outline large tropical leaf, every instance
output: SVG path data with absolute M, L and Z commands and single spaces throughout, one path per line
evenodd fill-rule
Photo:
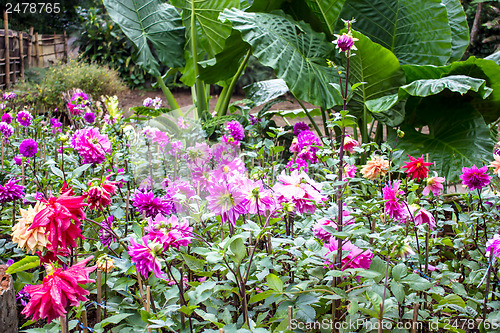
M 473 57 L 469 57 L 466 61 L 455 62 L 447 66 L 402 66 L 407 78 L 407 82 L 410 82 L 421 79 L 435 79 L 451 75 L 463 75 L 486 80 L 486 85 L 494 90 L 492 92 L 486 100 L 477 95 L 471 102 L 475 109 L 481 113 L 487 123 L 495 121 L 500 117 L 500 66 L 492 59 L 482 59 Z
M 367 101 L 366 105 L 368 109 L 375 113 L 381 112 L 385 112 L 394 106 L 399 102 L 411 96 L 421 97 L 425 97 L 441 93 L 445 89 L 463 95 L 471 91 L 477 92 L 482 98 L 487 98 L 491 93 L 493 89 L 486 87 L 486 80 L 474 78 L 462 75 L 454 75 L 436 79 L 426 79 L 413 81 L 412 83 L 399 87 L 398 93 Z
M 158 0 L 102 0 L 112 20 L 118 24 L 125 34 L 134 44 L 138 48 L 136 64 L 141 66 L 154 76 L 160 75 L 158 62 L 149 46 L 149 42 L 155 47 L 156 53 L 160 62 L 169 67 L 182 67 L 184 64 L 184 56 L 185 32 L 180 15 L 174 7 Z
M 447 10 L 448 18 L 451 29 L 451 41 L 452 47 L 449 62 L 457 61 L 461 59 L 463 55 L 469 44 L 469 27 L 467 23 L 467 18 L 465 14 L 464 10 L 459 0 L 441 0 L 445 5 Z
M 221 52 L 224 48 L 225 41 L 229 36 L 231 32 L 231 25 L 218 20 L 219 14 L 226 8 L 240 7 L 240 0 L 171 0 L 172 5 L 182 9 L 182 17 L 186 30 L 186 34 L 189 42 L 191 38 L 191 30 L 194 25 L 197 41 L 203 50 L 208 54 L 209 58 L 213 58 L 216 54 Z
M 257 106 L 264 104 L 285 94 L 289 91 L 285 81 L 281 79 L 271 79 L 273 80 L 260 81 L 244 87 L 244 90 L 246 98 L 252 101 Z
M 380 44 L 394 53 L 402 64 L 421 64 L 444 65 L 451 56 L 451 30 L 445 5 L 439 0 L 350 0 L 345 3 L 339 18 L 347 20 L 355 18 L 356 22 L 353 27 L 368 37 L 373 41 Z M 344 24 L 339 20 L 337 24 L 337 30 L 344 28 Z
M 429 162 L 435 163 L 439 175 L 446 177 L 448 181 L 458 181 L 463 166 L 482 165 L 486 162 L 484 158 L 491 155 L 494 144 L 489 135 L 489 129 L 481 115 L 468 104 L 462 101 L 448 98 L 444 100 L 439 96 L 435 96 L 423 100 L 421 115 L 427 122 L 429 133 L 418 133 L 412 125 L 402 125 L 401 129 L 406 133 L 403 138 L 396 138 L 395 131 L 391 131 L 387 140 L 397 148 L 412 156 L 420 156 L 424 154 L 429 154 Z M 448 108 L 443 108 L 443 102 L 448 104 Z M 404 159 L 408 160 L 405 154 Z
M 287 0 L 254 0 L 252 4 L 249 9 L 245 10 L 251 12 L 271 12 L 271 11 L 280 9 L 282 4 Z
M 325 40 L 324 34 L 315 32 L 306 24 L 302 22 L 296 22 L 289 18 L 275 14 L 261 13 L 248 13 L 235 9 L 226 9 L 221 15 L 221 20 L 229 20 L 235 29 L 239 30 L 242 34 L 243 40 L 250 44 L 254 54 L 262 64 L 273 68 L 277 76 L 286 82 L 291 92 L 295 94 L 298 98 L 314 105 L 330 108 L 341 103 L 342 99 L 337 90 L 328 83 L 338 81 L 336 70 L 327 66 L 326 59 L 330 57 L 333 51 L 333 45 Z
M 337 21 L 342 8 L 346 0 L 305 0 L 307 5 L 321 22 L 325 30 L 330 35 L 334 34 L 335 25 Z
M 212 84 L 232 78 L 236 73 L 244 56 L 245 56 L 250 47 L 248 43 L 244 42 L 241 37 L 241 33 L 237 30 L 233 30 L 230 36 L 225 43 L 224 49 L 213 58 L 205 61 L 199 62 L 200 66 L 200 79 L 207 83 Z
M 489 60 L 492 60 L 496 62 L 499 66 L 500 64 L 500 51 L 498 51 L 490 55 L 483 59 Z
M 359 117 L 364 111 L 365 103 L 370 100 L 393 94 L 398 92 L 398 88 L 406 83 L 404 74 L 398 60 L 393 53 L 380 45 L 371 41 L 370 39 L 358 32 L 353 31 L 353 36 L 359 40 L 356 43 L 357 51 L 355 51 L 355 55 L 350 58 L 350 67 L 349 80 L 352 85 L 358 82 L 366 82 L 354 91 L 353 96 L 349 103 L 348 108 L 354 115 Z M 404 112 L 403 105 L 393 105 L 391 108 L 374 114 L 376 118 L 391 126 L 395 126 L 401 123 L 404 118 Z

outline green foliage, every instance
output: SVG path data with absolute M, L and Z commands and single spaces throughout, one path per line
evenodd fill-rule
M 112 96 L 118 94 L 126 89 L 119 77 L 117 72 L 107 67 L 96 64 L 89 64 L 72 60 L 65 64 L 61 63 L 49 68 L 40 84 L 35 85 L 31 84 L 17 85 L 20 90 L 28 93 L 27 99 L 51 107 L 66 107 L 62 96 L 63 93 L 74 88 L 81 89 L 97 100 L 102 96 Z

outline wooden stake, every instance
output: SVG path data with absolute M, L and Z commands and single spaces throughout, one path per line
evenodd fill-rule
M 410 332 L 412 333 L 416 333 L 417 323 L 418 316 L 418 312 L 420 304 L 419 303 L 415 303 L 413 307 L 413 314 L 411 330 Z
M 151 298 L 150 288 L 149 284 L 146 288 L 146 298 L 145 309 L 149 314 L 151 311 Z M 148 324 L 148 332 L 150 333 L 151 331 L 151 329 Z
M 65 318 L 66 317 L 62 316 L 60 318 L 61 329 L 61 333 L 68 333 L 66 329 Z
M 30 27 L 28 37 L 27 58 L 28 56 L 28 68 L 32 67 L 33 63 L 33 58 L 32 60 L 33 54 L 33 32 L 34 28 L 32 27 Z
M 288 329 L 291 330 L 292 322 L 293 311 L 293 307 L 292 306 L 288 306 Z
M 102 296 L 101 285 L 101 274 L 102 274 L 101 270 L 97 270 L 97 276 L 96 280 L 97 288 L 97 304 L 98 302 L 97 309 L 97 323 L 101 322 L 101 304 L 100 306 Z
M 22 32 L 18 32 L 19 42 L 20 69 L 20 75 L 23 80 L 24 80 L 24 48 L 23 50 L 24 37 L 23 39 L 24 33 Z
M 1 142 L 1 166 L 3 170 L 4 160 L 4 141 L 2 137 Z
M 5 52 L 5 88 L 8 89 L 10 84 L 10 53 L 9 38 L 8 19 L 8 15 L 6 11 L 4 9 L 3 14 L 4 24 L 4 28 L 5 48 L 4 46 Z
M 41 50 L 40 52 L 39 37 L 38 32 L 35 32 L 35 45 L 36 59 L 37 67 L 43 67 L 40 64 L 40 56 Z
M 57 42 L 56 44 L 57 37 L 55 33 L 55 31 L 53 35 L 54 51 L 54 56 L 57 63 Z
M 67 38 L 66 31 L 63 31 L 63 34 L 64 50 L 63 60 L 66 64 L 68 61 L 68 51 Z
M 84 333 L 88 333 L 88 327 L 87 314 L 86 310 L 83 310 L 82 313 L 82 323 L 84 327 L 83 326 L 83 331 Z
M 21 161 L 22 177 L 22 184 L 24 187 L 25 183 L 25 165 L 23 160 Z

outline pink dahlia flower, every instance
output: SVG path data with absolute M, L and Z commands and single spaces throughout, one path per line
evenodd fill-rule
M 426 196 L 431 192 L 435 195 L 433 196 L 438 196 L 440 191 L 444 189 L 442 184 L 445 180 L 445 178 L 443 177 L 438 177 L 437 173 L 434 170 L 434 177 L 427 178 L 427 184 L 425 188 L 423 189 L 422 193 L 425 197 Z
M 237 187 L 232 184 L 221 184 L 215 183 L 209 187 L 209 191 L 210 195 L 206 198 L 208 202 L 208 208 L 217 215 L 221 215 L 222 223 L 228 222 L 234 225 L 239 216 L 248 212 L 245 206 L 245 196 Z
M 436 224 L 434 216 L 429 212 L 423 208 L 422 208 L 417 205 L 410 205 L 409 207 L 410 211 L 413 216 L 416 225 L 427 224 L 428 224 L 430 230 L 434 230 L 436 228 Z
M 384 205 L 386 214 L 392 217 L 396 220 L 400 221 L 404 221 L 407 215 L 407 210 L 401 196 L 405 194 L 403 191 L 399 190 L 400 182 L 402 181 L 398 180 L 393 182 L 392 187 L 389 183 L 382 189 L 383 193 L 383 199 L 387 200 Z
M 487 173 L 487 166 L 483 166 L 482 168 L 477 168 L 474 164 L 471 168 L 463 167 L 462 172 L 464 173 L 459 176 L 462 180 L 462 184 L 468 186 L 469 190 L 480 189 L 484 187 L 489 185 L 491 178 Z
M 500 236 L 499 234 L 495 234 L 493 238 L 488 240 L 486 244 L 486 256 L 489 257 L 490 255 L 490 253 L 493 249 L 493 256 L 496 257 L 500 257 Z
M 146 217 L 152 217 L 158 214 L 169 215 L 174 212 L 173 204 L 171 198 L 167 196 L 159 198 L 154 196 L 154 192 L 146 191 L 144 192 L 137 190 L 134 195 L 132 204 L 136 209 L 140 213 L 145 213 Z
M 250 180 L 246 179 L 242 187 L 242 191 L 245 196 L 245 199 L 243 204 L 248 212 L 248 213 L 253 214 L 265 215 L 267 211 L 267 213 L 274 212 L 277 208 L 277 204 L 270 190 L 264 189 L 264 185 L 261 180 L 255 181 Z
M 83 163 L 88 164 L 97 164 L 101 163 L 106 160 L 106 156 L 111 150 L 111 143 L 106 135 L 100 135 L 98 128 L 88 128 L 86 129 L 78 130 L 74 135 L 71 140 L 71 146 L 78 151 L 78 152 L 83 159 Z
M 321 205 L 327 198 L 319 193 L 323 185 L 322 184 L 315 182 L 303 171 L 293 170 L 289 177 L 283 170 L 282 174 L 277 178 L 279 182 L 274 185 L 273 189 L 276 193 L 278 197 L 277 198 L 279 202 L 291 202 L 294 204 L 297 211 L 302 214 L 307 211 L 313 214 L 316 209 L 316 205 Z
M 179 221 L 175 214 L 168 218 L 158 213 L 153 220 L 151 217 L 149 220 L 149 226 L 144 229 L 149 233 L 145 236 L 149 241 L 147 242 L 158 242 L 162 244 L 165 251 L 170 247 L 173 247 L 178 250 L 180 246 L 188 246 L 191 242 L 193 235 L 192 233 L 193 229 L 189 225 L 188 219 L 184 218 Z
M 131 258 L 131 260 L 135 265 L 137 272 L 147 278 L 150 272 L 152 271 L 156 277 L 162 279 L 165 277 L 163 272 L 161 270 L 161 263 L 158 255 L 162 253 L 163 249 L 163 245 L 156 241 L 151 242 L 146 236 L 142 238 L 142 243 L 138 243 L 133 239 L 130 240 L 130 244 L 127 251 Z
M 23 198 L 25 194 L 24 191 L 25 187 L 17 184 L 21 179 L 17 179 L 11 178 L 5 184 L 1 185 L 0 186 L 0 204 L 5 204 L 5 203 L 14 201 Z
M 343 253 L 342 260 L 342 265 L 341 269 L 344 270 L 350 268 L 360 268 L 369 269 L 371 262 L 373 258 L 373 253 L 369 250 L 364 250 L 358 247 L 353 244 L 348 240 L 344 240 L 342 243 L 342 249 Z M 335 261 L 336 255 L 338 251 L 338 239 L 334 237 L 330 237 L 329 242 L 324 245 L 328 250 L 328 252 L 326 255 L 328 258 L 333 252 L 334 262 L 333 262 L 329 259 L 326 260 L 326 265 L 331 268 L 335 267 Z
M 359 146 L 359 145 L 358 141 L 352 138 L 351 138 L 349 134 L 346 134 L 344 138 L 344 150 L 345 150 L 351 153 L 353 152 L 354 147 Z
M 306 160 L 296 157 L 298 158 L 293 159 L 293 158 L 287 163 L 286 168 L 286 169 L 290 171 L 297 170 L 305 170 L 303 171 L 307 173 L 308 171 L 308 165 Z

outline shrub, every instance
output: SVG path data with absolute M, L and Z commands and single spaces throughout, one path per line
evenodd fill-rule
M 64 105 L 62 94 L 70 89 L 77 88 L 81 89 L 91 96 L 96 100 L 103 95 L 115 95 L 125 90 L 126 88 L 116 71 L 107 67 L 96 64 L 90 64 L 71 60 L 66 64 L 59 64 L 50 68 L 46 72 L 39 75 L 45 75 L 44 79 L 38 80 L 39 83 L 28 83 L 17 86 L 21 91 L 27 93 L 25 96 L 26 101 L 41 103 L 48 107 L 63 107 Z

